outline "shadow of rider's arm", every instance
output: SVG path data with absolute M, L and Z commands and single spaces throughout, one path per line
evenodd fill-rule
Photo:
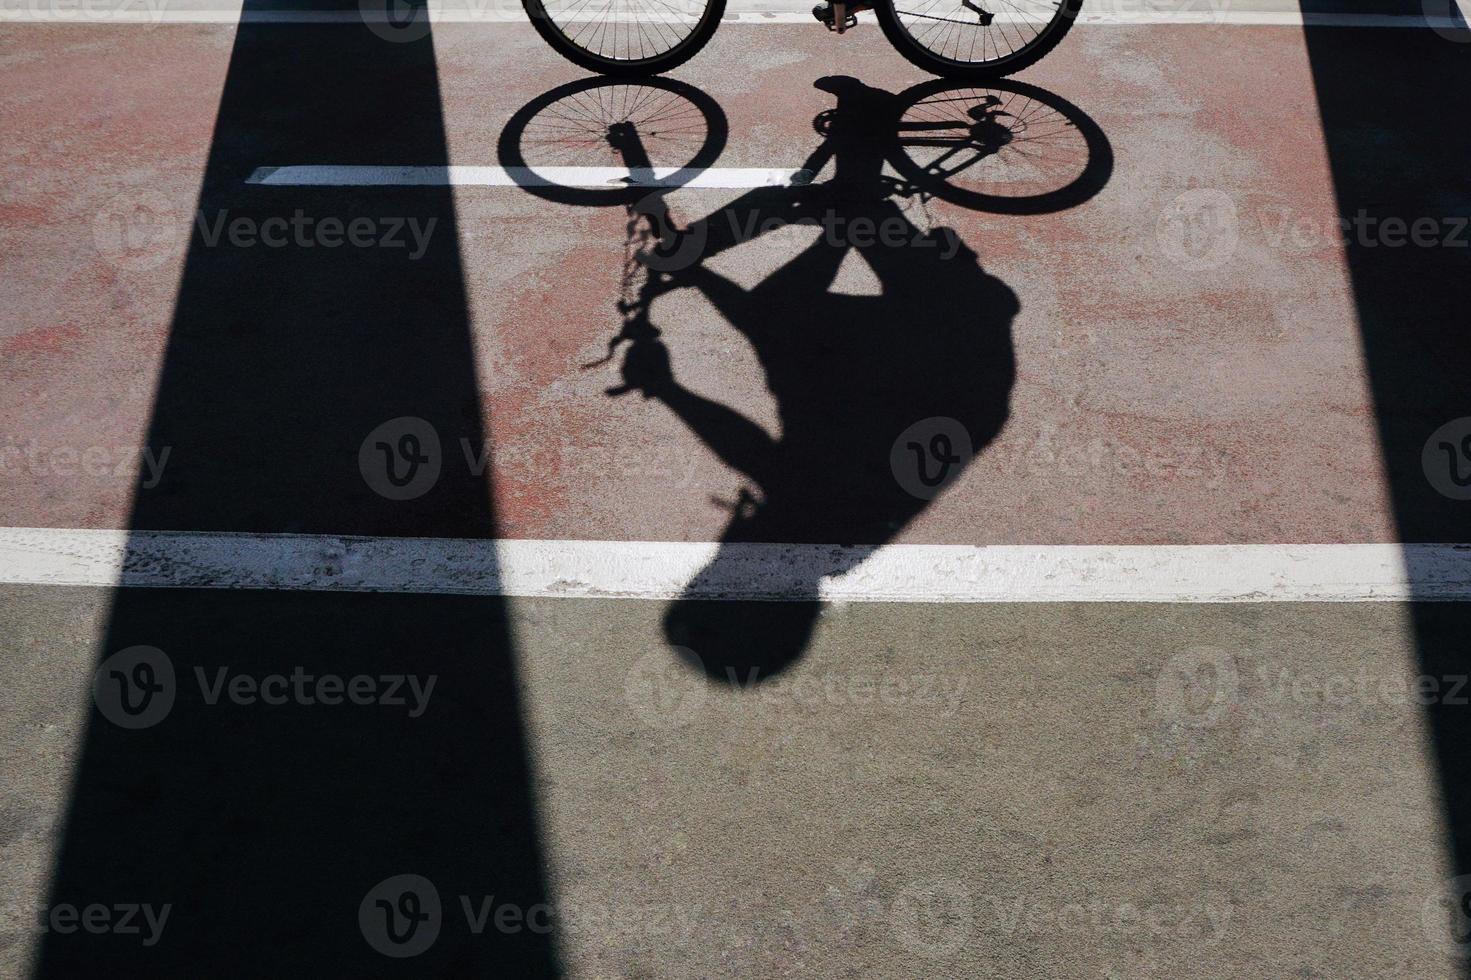
M 764 489 L 770 487 L 769 478 L 775 460 L 776 444 L 762 428 L 734 409 L 689 390 L 676 382 L 658 396 L 726 464 L 744 474 Z
M 658 339 L 637 342 L 627 351 L 622 370 L 626 390 L 639 390 L 647 397 L 663 401 L 726 464 L 741 472 L 765 488 L 775 462 L 777 444 L 762 428 L 735 410 L 686 388 L 674 376 L 667 347 Z M 743 290 L 721 277 L 709 274 L 710 278 L 726 285 L 740 295 L 746 296 Z M 702 274 L 695 278 L 702 280 L 707 277 Z

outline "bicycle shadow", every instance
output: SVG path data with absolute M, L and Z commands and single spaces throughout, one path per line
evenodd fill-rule
M 1030 86 L 1006 82 L 983 94 L 972 87 L 930 83 L 897 96 L 842 76 L 816 83 L 838 102 L 815 122 L 824 139 L 801 170 L 830 179 L 755 189 L 685 228 L 670 222 L 663 189 L 626 203 L 632 219 L 646 221 L 658 242 L 641 257 L 648 276 L 635 302 L 624 305 L 626 349 L 614 397 L 634 390 L 671 411 L 718 457 L 747 480 L 712 560 L 670 607 L 664 619 L 665 636 L 685 660 L 725 683 L 756 684 L 777 674 L 804 654 L 819 616 L 823 580 L 852 571 L 877 547 L 892 540 L 955 482 L 1006 425 L 1017 367 L 1010 329 L 1022 301 L 950 227 L 920 227 L 900 200 L 942 196 L 967 205 L 1020 214 L 1056 210 L 1092 196 L 1107 180 L 1112 163 L 1102 133 L 1073 107 L 1090 152 L 1066 186 L 1013 198 L 993 188 L 963 188 L 953 178 L 967 165 L 994 167 L 1025 123 L 1019 93 L 1030 106 L 1062 101 Z M 754 349 L 780 420 L 776 437 L 743 413 L 682 383 L 659 329 L 681 336 L 658 298 L 680 290 L 693 290 Z M 705 599 L 711 583 L 740 581 L 752 565 L 752 544 L 837 544 L 820 569 L 796 571 L 801 585 L 781 601 L 752 603 Z M 714 270 L 708 260 L 781 228 L 805 225 L 814 238 L 784 265 L 749 288 Z M 854 256 L 868 267 L 879 288 L 856 296 L 841 291 L 840 268 Z M 909 160 L 898 179 L 885 169 L 901 138 L 928 151 L 928 165 Z M 632 172 L 650 170 L 653 162 L 640 148 L 624 155 Z M 626 150 L 631 135 L 620 121 L 612 139 Z M 608 97 L 597 101 L 618 106 L 631 100 Z M 917 105 L 949 111 L 908 112 Z

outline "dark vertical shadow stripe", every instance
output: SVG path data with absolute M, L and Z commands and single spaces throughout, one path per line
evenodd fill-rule
M 101 654 L 143 643 L 166 652 L 177 675 L 177 700 L 166 719 L 151 728 L 127 732 L 92 712 L 49 902 L 172 905 L 162 937 L 154 946 L 84 931 L 46 934 L 35 969 L 43 976 L 123 975 L 544 975 L 555 971 L 552 936 L 545 931 L 470 931 L 459 896 L 532 909 L 548 901 L 505 603 L 495 598 L 125 590 L 118 592 Z M 306 235 L 282 247 L 238 246 L 194 230 L 155 401 L 148 445 L 171 453 L 161 484 L 138 492 L 133 528 L 495 537 L 488 480 L 465 463 L 460 439 L 479 451 L 484 439 L 453 199 L 449 188 L 267 188 L 243 183 L 256 166 L 338 163 L 441 165 L 448 162 L 432 38 L 396 44 L 359 25 L 240 25 L 198 203 L 205 229 L 224 218 L 370 218 L 380 239 L 399 218 L 434 223 L 426 252 L 415 260 L 412 234 L 404 247 L 337 245 Z M 414 675 L 437 678 L 426 711 L 414 718 L 409 705 L 210 704 L 198 678 L 213 682 L 225 675 Z M 438 941 L 417 957 L 395 960 L 372 949 L 359 926 L 359 903 L 380 880 L 418 874 L 436 886 L 443 916 Z M 442 473 L 432 488 L 414 500 L 392 501 L 372 491 L 359 469 L 359 447 L 374 428 L 402 416 L 429 422 L 441 442 Z
M 1471 44 L 1448 39 L 1430 29 L 1375 30 L 1309 26 L 1306 39 L 1340 214 L 1351 222 L 1345 248 L 1399 537 L 1406 542 L 1471 542 L 1471 503 L 1450 499 L 1433 489 L 1421 455 L 1431 434 L 1450 421 L 1471 415 L 1471 333 L 1465 293 L 1471 278 L 1471 236 L 1462 222 L 1471 215 L 1471 180 L 1466 176 L 1471 144 Z M 1463 704 L 1436 703 L 1427 707 L 1446 809 L 1451 857 L 1457 876 L 1471 871 L 1471 709 Z M 1438 678 L 1471 673 L 1471 605 L 1418 603 L 1412 612 L 1421 672 Z M 1410 225 L 1425 218 L 1435 219 L 1440 242 L 1430 247 L 1394 243 L 1401 237 L 1369 222 L 1396 218 Z M 1419 0 L 1384 0 L 1373 9 L 1417 18 L 1425 12 Z M 1455 233 L 1460 244 L 1444 242 Z

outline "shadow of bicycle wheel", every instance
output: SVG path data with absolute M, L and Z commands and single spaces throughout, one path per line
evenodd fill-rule
M 914 86 L 899 95 L 900 111 L 888 160 L 916 191 L 974 210 L 1013 215 L 1037 215 L 1074 208 L 1095 196 L 1109 181 L 1115 163 L 1110 142 L 1096 122 L 1070 102 L 1037 86 L 1006 80 L 983 86 L 959 85 L 941 79 Z

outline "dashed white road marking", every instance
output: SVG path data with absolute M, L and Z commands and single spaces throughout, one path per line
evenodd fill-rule
M 247 179 L 246 183 L 270 186 L 547 186 L 615 189 L 621 186 L 646 188 L 677 187 L 714 188 L 752 188 L 786 185 L 812 177 L 806 170 L 783 168 L 708 168 L 699 170 L 663 167 L 638 172 L 616 167 L 578 167 L 504 168 L 497 166 L 369 166 L 305 165 L 257 168 Z
M 707 599 L 957 603 L 1012 602 L 1157 602 L 1178 603 L 1431 601 L 1471 601 L 1471 545 L 1318 544 L 1314 545 L 1082 546 L 956 546 L 895 544 L 880 546 L 446 539 L 60 529 L 0 528 L 0 584 L 486 595 L 666 600 L 682 596 Z

